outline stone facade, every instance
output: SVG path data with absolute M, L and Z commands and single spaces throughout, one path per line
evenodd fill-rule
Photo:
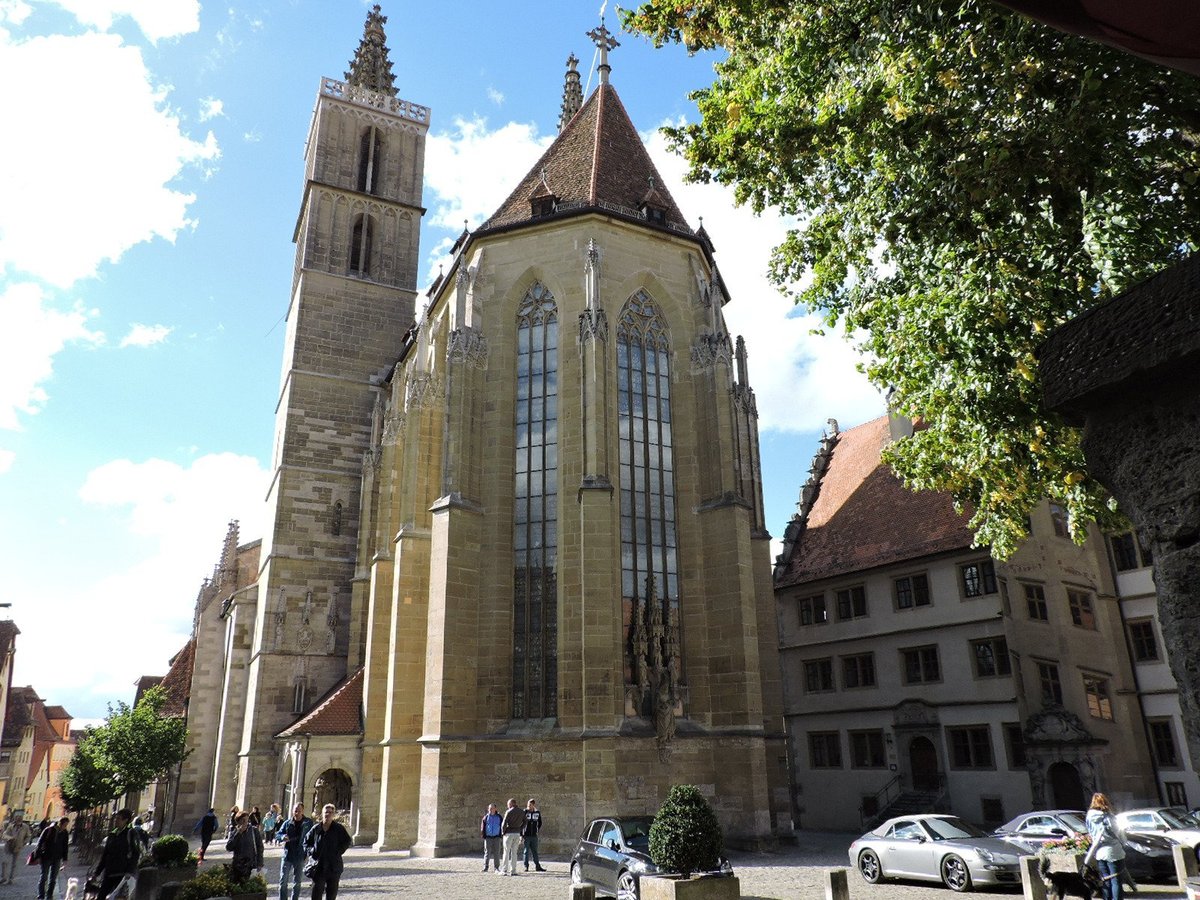
M 757 420 L 744 343 L 727 333 L 720 307 L 727 301 L 707 235 L 689 227 L 665 189 L 612 86 L 603 54 L 600 86 L 585 104 L 566 97 L 561 135 L 491 220 L 456 243 L 450 270 L 429 290 L 419 324 L 413 321 L 426 109 L 395 97 L 378 6 L 344 82 L 323 80 L 310 133 L 268 504 L 271 512 L 254 583 L 221 585 L 220 626 L 198 614 L 197 637 L 223 640 L 222 665 L 197 677 L 198 711 L 215 743 L 197 750 L 193 808 L 202 811 L 205 781 L 218 807 L 337 797 L 358 842 L 435 856 L 475 848 L 479 816 L 487 803 L 535 795 L 548 817 L 542 845 L 552 852 L 569 848 L 588 817 L 604 812 L 653 813 L 673 783 L 695 782 L 713 802 L 731 843 L 762 844 L 791 834 L 775 622 L 758 460 Z M 351 686 L 361 691 L 361 723 L 348 730 L 342 719 Z

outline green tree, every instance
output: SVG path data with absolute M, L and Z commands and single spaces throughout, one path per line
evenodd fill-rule
M 774 0 L 651 0 L 625 16 L 625 25 L 655 40 L 725 50 L 713 84 L 694 93 L 702 121 L 667 130 L 689 161 L 691 180 L 732 184 L 738 202 L 795 215 L 799 223 L 773 252 L 771 276 L 781 289 L 859 342 L 867 375 L 880 388 L 894 388 L 897 410 L 924 421 L 924 429 L 888 448 L 886 459 L 910 488 L 948 491 L 971 515 L 977 540 L 1006 558 L 1024 537 L 1026 512 L 1047 496 L 1064 505 L 1077 541 L 1089 520 L 1111 521 L 1109 496 L 1087 473 L 1077 434 L 1043 406 L 1036 353 L 1049 330 L 1161 269 L 1196 247 L 1200 233 L 1199 153 L 1200 80 L 1053 30 L 981 0 L 831 0 L 822 4 Z
M 64 772 L 61 784 L 65 803 L 71 810 L 90 809 L 129 793 L 139 792 L 153 781 L 165 775 L 186 758 L 186 720 L 178 716 L 163 716 L 162 710 L 167 700 L 166 692 L 159 686 L 146 691 L 134 707 L 121 702 L 109 707 L 109 713 L 104 724 L 85 733 Z
M 690 785 L 674 785 L 655 816 L 649 832 L 649 846 L 650 854 L 656 865 L 666 871 L 689 875 L 693 873 L 714 870 L 720 865 L 723 839 L 721 828 L 714 812 L 697 787 Z

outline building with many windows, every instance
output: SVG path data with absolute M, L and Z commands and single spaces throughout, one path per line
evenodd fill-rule
M 329 798 L 344 809 L 357 842 L 435 855 L 474 847 L 480 813 L 491 802 L 534 796 L 552 815 L 543 842 L 566 850 L 588 818 L 604 812 L 652 813 L 675 782 L 703 784 L 732 842 L 761 843 L 791 832 L 768 535 L 764 527 L 756 412 L 744 343 L 727 332 L 721 307 L 729 301 L 706 233 L 689 225 L 660 178 L 610 79 L 607 54 L 616 44 L 602 25 L 589 35 L 599 48 L 599 86 L 584 100 L 574 57 L 568 62 L 558 137 L 490 219 L 455 243 L 452 264 L 418 305 L 416 279 L 427 108 L 397 98 L 379 8 L 374 8 L 345 80 L 322 80 L 310 130 L 276 432 L 269 519 L 253 578 L 215 578 L 197 619 L 198 641 L 189 716 L 207 716 L 180 799 L 180 822 L 192 821 L 209 806 Z M 242 557 L 235 533 L 222 560 Z
M 795 813 L 802 827 L 857 828 L 897 803 L 950 810 L 973 822 L 992 825 L 1036 807 L 1084 808 L 1092 790 L 1105 790 L 1121 804 L 1156 800 L 1156 789 L 1119 605 L 1104 541 L 1098 535 L 1079 548 L 1068 538 L 1061 509 L 1046 503 L 1031 516 L 1031 537 L 1007 563 L 994 562 L 986 548 L 973 548 L 966 518 L 955 512 L 948 495 L 908 492 L 879 458 L 886 443 L 912 434 L 909 422 L 884 417 L 840 433 L 835 427 L 822 441 L 774 572 Z

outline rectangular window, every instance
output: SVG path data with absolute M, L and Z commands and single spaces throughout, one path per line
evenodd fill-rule
M 851 766 L 856 769 L 869 768 L 884 768 L 886 764 L 883 733 L 880 729 L 871 731 L 849 731 L 851 750 Z
M 827 623 L 828 617 L 824 594 L 801 598 L 797 601 L 800 624 L 804 626 Z
M 1189 807 L 1185 786 L 1182 782 L 1164 782 L 1163 784 L 1165 791 L 1167 805 L 1185 808 Z
M 1048 608 L 1043 585 L 1024 583 L 1023 587 L 1029 619 L 1037 621 L 1048 621 Z
M 1062 689 L 1057 665 L 1038 662 L 1038 669 L 1043 703 L 1061 705 L 1063 701 Z
M 1131 620 L 1128 624 L 1129 637 L 1135 661 L 1140 662 L 1158 661 L 1159 655 L 1152 619 L 1142 619 L 1140 620 Z
M 1054 503 L 1049 503 L 1049 509 L 1053 526 L 1054 532 L 1058 537 L 1070 538 L 1067 514 L 1061 505 Z
M 960 575 L 964 596 L 969 598 L 997 593 L 997 583 L 994 568 L 994 563 L 990 558 L 965 564 L 960 567 Z
M 873 687 L 876 683 L 875 670 L 872 652 L 853 656 L 843 657 L 842 661 L 843 669 L 843 688 Z
M 840 736 L 838 732 L 809 732 L 809 760 L 811 768 L 842 768 L 842 762 Z
M 901 650 L 905 684 L 915 684 L 937 682 L 941 680 L 938 650 L 936 645 Z
M 1119 571 L 1128 571 L 1140 567 L 1135 538 L 1132 532 L 1126 532 L 1121 534 L 1109 536 L 1109 541 L 1115 567 Z
M 1008 756 L 1008 765 L 1010 769 L 1026 769 L 1026 755 L 1023 730 L 1021 724 L 1007 723 L 1003 725 Z
M 894 590 L 897 609 L 907 609 L 930 605 L 931 599 L 927 574 L 915 574 L 894 579 Z
M 854 618 L 865 617 L 867 613 L 867 609 L 864 586 L 857 586 L 836 591 L 836 596 L 838 615 L 839 620 L 849 620 Z
M 1096 630 L 1096 622 L 1090 593 L 1082 591 L 1068 589 L 1067 593 L 1072 621 L 1075 626 L 1092 630 Z
M 804 663 L 806 693 L 828 692 L 834 690 L 832 660 L 828 659 L 809 660 Z
M 1007 676 L 1011 674 L 1011 664 L 1006 641 L 1004 637 L 986 639 L 971 641 L 972 656 L 974 663 L 976 677 L 992 677 Z
M 1179 766 L 1179 758 L 1174 737 L 1174 728 L 1171 719 L 1148 719 L 1147 722 L 1156 763 L 1162 767 L 1175 768 Z
M 990 769 L 995 768 L 989 727 L 985 725 L 947 728 L 950 741 L 951 767 L 957 769 Z
M 1094 675 L 1084 674 L 1083 680 L 1089 713 L 1092 717 L 1110 721 L 1114 718 L 1107 680 Z

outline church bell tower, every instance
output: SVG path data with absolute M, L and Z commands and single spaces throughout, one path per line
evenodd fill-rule
M 270 513 L 265 533 L 235 797 L 241 806 L 271 796 L 296 773 L 280 772 L 270 739 L 362 663 L 364 613 L 355 601 L 356 552 L 364 458 L 372 443 L 372 415 L 381 385 L 388 376 L 414 317 L 425 142 L 430 110 L 398 98 L 384 31 L 387 20 L 377 4 L 367 14 L 363 37 L 343 79 L 322 78 L 306 145 L 303 194 L 295 232 L 296 251 L 272 457 L 273 477 L 267 498 Z

